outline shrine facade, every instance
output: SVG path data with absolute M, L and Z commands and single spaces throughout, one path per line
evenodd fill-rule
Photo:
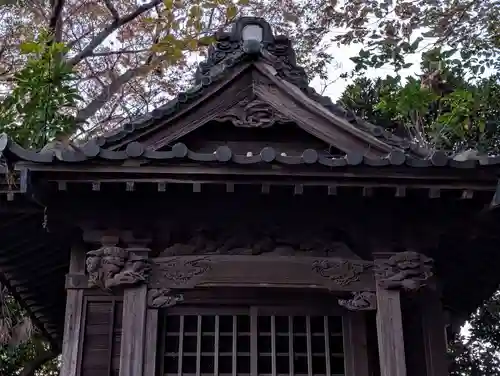
M 364 121 L 311 89 L 305 71 L 297 64 L 291 40 L 274 34 L 266 20 L 246 16 L 236 21 L 229 32 L 219 32 L 205 62 L 199 64 L 193 87 L 162 106 L 110 133 L 77 146 L 54 142 L 40 151 L 22 148 L 4 134 L 0 139 L 4 174 L 1 219 L 0 277 L 54 348 L 62 351 L 62 376 L 447 376 L 447 339 L 500 283 L 496 265 L 500 265 L 496 204 L 499 157 L 460 160 L 444 152 L 425 148 L 405 137 Z

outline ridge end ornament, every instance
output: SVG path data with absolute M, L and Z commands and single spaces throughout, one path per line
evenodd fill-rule
M 412 251 L 406 251 L 394 255 L 387 259 L 381 259 L 375 260 L 375 274 L 376 280 L 380 287 L 387 289 L 400 289 L 410 291 L 415 291 L 425 286 L 425 282 L 434 275 L 433 270 L 434 260 L 422 254 Z
M 113 287 L 126 286 L 131 286 L 147 282 L 149 277 L 150 270 L 151 270 L 148 259 L 130 252 L 123 248 L 116 246 L 104 246 L 96 250 L 87 253 L 86 268 L 89 275 L 89 287 L 96 287 L 106 291 L 111 291 Z
M 315 260 L 312 265 L 312 270 L 319 274 L 319 275 L 332 281 L 341 286 L 346 286 L 353 282 L 360 281 L 360 275 L 369 267 L 360 262 L 338 259 L 339 260 L 331 259 L 329 260 Z
M 338 302 L 339 305 L 351 311 L 361 311 L 376 310 L 377 304 L 376 294 L 372 292 L 366 291 L 361 292 L 353 292 L 353 297 L 350 299 L 339 299 Z
M 172 290 L 173 289 L 163 288 L 153 289 L 148 290 L 147 299 L 147 303 L 149 308 L 166 308 L 171 307 L 179 303 L 184 301 L 184 296 L 181 294 L 174 294 Z

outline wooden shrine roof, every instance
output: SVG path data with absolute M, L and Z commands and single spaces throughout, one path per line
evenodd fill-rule
M 82 184 L 97 182 L 90 191 L 104 201 L 109 197 L 98 189 L 101 181 L 118 182 L 129 191 L 133 191 L 135 181 L 149 180 L 158 184 L 158 193 L 165 191 L 165 180 L 187 183 L 200 179 L 205 185 L 214 174 L 221 178 L 216 183 L 240 184 L 244 179 L 229 177 L 234 171 L 248 173 L 248 182 L 255 184 L 280 176 L 281 180 L 301 188 L 300 175 L 311 185 L 329 185 L 328 194 L 335 192 L 335 185 L 345 179 L 347 185 L 371 184 L 367 192 L 378 185 L 395 189 L 395 197 L 404 197 L 406 187 L 433 190 L 432 199 L 440 189 L 454 189 L 469 199 L 476 190 L 482 196 L 492 197 L 497 184 L 497 173 L 500 157 L 487 157 L 459 160 L 441 151 L 432 152 L 416 145 L 411 141 L 358 118 L 329 99 L 318 94 L 310 87 L 304 70 L 296 63 L 295 54 L 289 40 L 272 34 L 269 24 L 258 18 L 243 18 L 235 23 L 232 32 L 219 34 L 215 45 L 211 47 L 206 61 L 201 63 L 196 73 L 194 86 L 159 108 L 134 120 L 113 132 L 78 145 L 55 142 L 40 150 L 24 149 L 6 135 L 0 135 L 0 151 L 3 159 L 0 168 L 7 178 L 0 185 L 0 193 L 16 191 L 16 199 L 0 204 L 0 276 L 45 334 L 59 344 L 62 337 L 65 300 L 64 277 L 68 270 L 72 231 L 70 223 L 46 224 L 46 207 L 39 199 L 36 189 L 54 182 L 58 188 L 50 192 L 56 201 L 64 195 L 75 201 L 80 197 L 66 189 L 66 181 Z M 259 137 L 265 129 L 279 128 L 281 138 L 270 143 L 262 136 L 258 143 L 253 141 L 258 137 L 227 142 L 224 136 L 201 147 L 187 136 L 213 123 L 222 124 L 237 130 L 249 130 Z M 242 42 L 242 29 L 248 24 L 259 24 L 263 30 L 262 43 Z M 307 141 L 286 149 L 291 126 L 318 142 Z M 472 310 L 484 294 L 469 294 L 465 310 Z M 483 202 L 478 198 L 474 211 Z M 488 285 L 486 294 L 494 287 Z M 174 173 L 172 167 L 179 167 Z

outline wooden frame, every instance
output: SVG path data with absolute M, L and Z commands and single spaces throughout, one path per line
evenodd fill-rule
M 368 358 L 366 346 L 366 328 L 363 313 L 347 311 L 332 303 L 328 306 L 322 305 L 299 305 L 295 302 L 291 303 L 285 298 L 276 305 L 262 305 L 250 300 L 246 306 L 240 300 L 236 306 L 215 306 L 201 302 L 196 302 L 196 305 L 178 305 L 156 313 L 148 310 L 148 318 L 147 329 L 148 333 L 146 345 L 146 357 L 147 361 L 144 369 L 149 372 L 143 375 L 152 375 L 151 370 L 156 367 L 156 375 L 165 375 L 162 363 L 154 364 L 161 357 L 155 352 L 164 350 L 166 334 L 165 321 L 170 316 L 194 316 L 199 317 L 199 324 L 201 316 L 216 315 L 216 328 L 220 317 L 239 315 L 249 316 L 250 321 L 250 369 L 249 376 L 262 374 L 257 370 L 257 317 L 269 318 L 271 323 L 271 376 L 277 375 L 276 368 L 276 333 L 276 328 L 273 324 L 276 317 L 288 317 L 291 324 L 293 317 L 302 317 L 306 323 L 306 334 L 311 331 L 310 322 L 310 317 L 317 316 L 322 316 L 327 324 L 327 316 L 341 317 L 341 329 L 343 333 L 344 351 L 343 355 L 345 375 L 352 376 L 368 376 Z M 313 376 L 312 364 L 311 335 L 307 334 L 307 342 L 308 376 Z M 221 375 L 218 368 L 218 341 L 221 337 L 215 334 L 214 376 Z M 235 343 L 233 338 L 233 370 L 229 374 L 233 376 L 240 374 L 235 367 Z M 197 356 L 197 368 L 192 376 L 204 376 L 200 371 L 199 363 L 201 352 Z M 327 376 L 334 376 L 330 371 L 329 357 L 325 357 Z M 289 374 L 294 375 L 293 361 L 289 360 Z M 155 321 L 160 338 L 152 333 Z M 207 295 L 216 294 L 217 289 L 207 289 Z M 196 337 L 200 340 L 202 327 L 198 326 Z M 325 337 L 325 351 L 329 353 L 328 337 Z M 328 331 L 328 323 L 323 329 Z M 198 341 L 198 351 L 200 346 Z M 290 346 L 294 346 L 290 341 Z M 159 319 L 163 320 L 160 324 Z
M 262 287 L 322 289 L 344 291 L 358 291 L 375 290 L 373 275 L 371 271 L 373 263 L 369 261 L 337 258 L 313 257 L 266 256 L 209 255 L 202 256 L 159 257 L 152 259 L 152 273 L 149 285 L 153 288 L 176 288 L 211 287 Z

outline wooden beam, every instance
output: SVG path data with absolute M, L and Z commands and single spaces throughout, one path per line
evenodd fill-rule
M 80 333 L 82 329 L 83 301 L 83 289 L 73 289 L 67 291 L 67 299 L 62 350 L 61 365 L 61 375 L 70 376 L 75 376 L 79 374 L 78 365 L 80 342 L 81 338 Z M 85 250 L 82 245 L 75 245 L 71 250 L 69 273 L 74 274 L 84 275 L 85 271 Z

